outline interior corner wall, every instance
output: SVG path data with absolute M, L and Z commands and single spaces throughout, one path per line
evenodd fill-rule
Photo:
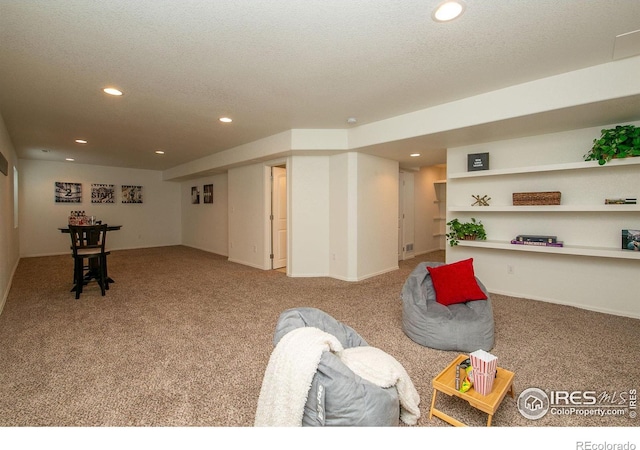
M 228 174 L 228 227 L 229 245 L 228 249 L 229 261 L 265 270 L 271 268 L 265 265 L 264 255 L 270 250 L 269 245 L 265 238 L 267 232 L 265 224 L 269 212 L 266 208 L 268 192 L 265 192 L 265 165 L 260 163 L 229 169 Z
M 357 200 L 357 170 L 355 153 L 344 153 L 329 156 L 329 197 L 330 209 L 329 232 L 329 277 L 349 281 L 357 280 L 357 262 L 355 258 L 357 253 L 357 231 L 355 227 L 357 220 L 356 214 Z
M 182 244 L 188 246 L 228 257 L 228 227 L 229 223 L 228 210 L 228 175 L 225 173 L 187 181 L 181 182 L 181 230 Z M 211 185 L 213 189 L 212 203 L 205 203 L 204 192 L 204 185 Z M 194 187 L 198 193 L 197 199 L 199 203 L 195 203 L 191 192 Z
M 330 233 L 329 254 L 329 276 L 346 281 L 357 281 L 390 271 L 398 268 L 397 247 L 398 237 L 397 221 L 399 204 L 399 167 L 397 162 L 373 156 L 351 152 L 331 156 L 329 162 Z
M 157 171 L 34 160 L 20 159 L 19 197 L 20 207 L 20 255 L 24 257 L 64 254 L 69 253 L 69 240 L 57 229 L 68 224 L 68 217 L 71 210 L 83 210 L 88 215 L 94 215 L 105 223 L 122 225 L 122 229 L 109 234 L 108 245 L 111 250 L 180 245 L 180 183 L 162 181 L 162 172 Z M 82 203 L 55 203 L 55 182 L 72 182 L 82 184 Z M 115 203 L 91 204 L 91 184 L 113 184 L 116 191 Z M 142 186 L 143 204 L 122 203 L 120 190 L 122 185 Z
M 15 196 L 14 185 L 14 167 L 18 167 L 18 172 L 20 175 L 20 169 L 14 147 L 9 137 L 2 117 L 0 115 L 0 151 L 8 163 L 7 175 L 0 174 L 0 312 L 2 311 L 9 291 L 13 275 L 19 262 L 19 228 L 14 227 L 14 209 L 15 205 L 14 200 Z
M 329 276 L 330 220 L 330 195 L 329 191 L 330 175 L 330 162 L 328 156 L 292 156 L 288 165 L 288 183 L 290 195 L 289 208 L 289 223 L 288 238 L 289 248 L 288 275 L 294 277 Z
M 357 154 L 357 279 L 360 280 L 398 269 L 398 226 L 399 196 L 399 162 L 364 154 Z

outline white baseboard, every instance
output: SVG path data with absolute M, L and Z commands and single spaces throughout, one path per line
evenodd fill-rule
M 490 292 L 495 294 L 508 296 L 511 297 L 522 298 L 567 306 L 575 307 L 581 309 L 602 313 L 624 317 L 627 317 L 636 319 L 640 319 L 640 314 L 635 314 L 624 311 L 615 310 L 607 308 L 595 307 L 588 305 L 581 304 L 573 302 L 567 302 L 556 299 L 554 299 L 532 296 L 519 293 L 497 290 L 491 290 Z
M 266 269 L 260 265 L 253 263 L 235 259 L 231 258 L 227 258 L 229 262 L 235 263 L 243 265 L 262 270 L 269 270 L 271 269 Z
M 389 268 L 373 273 L 358 277 L 346 277 L 338 275 L 332 274 L 320 274 L 316 273 L 298 274 L 289 274 L 289 276 L 293 278 L 298 277 L 327 277 L 343 281 L 350 282 L 355 282 L 360 281 L 390 272 L 394 271 L 399 269 L 399 265 L 394 267 Z
M 353 278 L 354 277 L 345 277 L 334 275 L 328 275 L 329 277 L 340 280 L 344 281 L 353 282 L 361 281 L 386 273 L 394 271 L 399 269 L 398 264 L 396 266 L 381 270 L 374 273 L 369 274 Z
M 228 258 L 229 254 L 225 253 L 218 252 L 212 249 L 188 244 L 178 244 L 187 247 L 192 248 L 210 253 Z
M 431 249 L 424 251 L 417 252 L 416 251 L 415 256 L 420 256 L 426 254 L 435 252 L 439 251 L 443 251 L 446 249 L 434 248 L 436 249 Z
M 20 261 L 19 257 L 12 270 L 4 293 L 3 294 L 2 299 L 0 303 L 0 314 L 2 314 L 3 309 L 6 303 L 12 284 L 16 270 Z

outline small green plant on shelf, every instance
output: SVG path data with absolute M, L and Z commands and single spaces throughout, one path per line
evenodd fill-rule
M 640 127 L 632 125 L 619 125 L 614 128 L 601 130 L 601 135 L 599 139 L 594 139 L 592 148 L 584 157 L 586 161 L 598 161 L 598 165 L 603 165 L 615 158 L 622 158 L 640 156 Z
M 461 222 L 456 218 L 446 223 L 449 227 L 449 231 L 446 235 L 449 241 L 450 246 L 458 245 L 459 240 L 486 240 L 486 234 L 484 226 L 481 221 L 471 218 L 471 222 Z

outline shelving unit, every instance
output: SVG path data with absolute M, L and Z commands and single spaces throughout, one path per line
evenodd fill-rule
M 610 128 L 609 124 L 593 127 L 451 148 L 447 150 L 447 220 L 458 219 L 465 222 L 474 217 L 485 225 L 487 241 L 459 241 L 457 246 L 447 247 L 446 262 L 452 262 L 472 258 L 476 275 L 492 293 L 562 304 L 607 313 L 640 318 L 640 304 L 634 285 L 640 266 L 640 252 L 622 248 L 622 230 L 640 230 L 640 204 L 605 204 L 605 199 L 640 197 L 640 156 L 614 160 L 600 166 L 596 161 L 583 161 L 583 157 L 603 128 Z M 560 205 L 513 206 L 513 193 L 561 191 Z M 553 235 L 565 245 L 560 247 L 512 244 L 512 239 L 520 235 Z M 468 155 L 489 152 L 491 165 L 488 170 L 468 171 Z M 490 197 L 489 206 L 471 206 L 477 198 Z
M 640 205 L 635 204 L 625 205 L 611 204 L 613 205 L 551 205 L 529 206 L 485 206 L 481 207 L 477 206 L 451 206 L 447 209 L 451 212 L 477 212 L 481 213 L 500 212 L 555 212 L 559 213 L 566 212 L 612 212 L 617 213 L 624 212 L 635 213 L 640 212 Z
M 508 242 L 486 240 L 488 241 L 459 241 L 459 246 L 515 251 L 554 254 L 610 258 L 640 260 L 640 252 L 635 252 L 630 250 L 614 249 L 598 247 L 578 246 L 551 247 L 543 246 L 512 244 Z
M 510 175 L 530 173 L 550 172 L 559 171 L 576 170 L 612 168 L 633 165 L 640 165 L 640 157 L 613 160 L 601 167 L 597 161 L 590 161 L 554 164 L 535 166 L 516 167 L 512 168 L 481 171 L 456 173 L 448 176 L 449 180 L 453 179 L 472 178 Z
M 446 213 L 447 209 L 446 207 L 447 203 L 446 198 L 446 180 L 438 180 L 434 182 L 434 187 L 436 195 L 436 199 L 434 203 L 437 209 L 437 215 L 433 217 L 436 232 L 432 237 L 439 239 L 439 249 L 445 249 L 446 223 Z
M 595 246 L 570 245 L 577 237 L 571 234 L 571 223 L 584 228 L 601 226 L 610 230 L 610 224 L 637 224 L 640 229 L 640 204 L 591 204 L 584 201 L 590 198 L 588 194 L 574 188 L 573 203 L 557 205 L 524 206 L 502 205 L 478 206 L 448 204 L 447 208 L 448 218 L 453 213 L 459 213 L 480 219 L 493 220 L 497 228 L 503 228 L 497 237 L 505 240 L 479 241 L 460 241 L 459 246 L 512 251 L 570 255 L 628 260 L 640 260 L 640 253 L 613 247 L 599 247 L 597 239 L 593 239 Z M 554 164 L 449 174 L 450 188 L 461 186 L 449 203 L 459 202 L 465 192 L 471 195 L 470 189 L 502 189 L 502 202 L 506 201 L 505 192 L 516 192 L 530 181 L 538 179 L 537 174 L 546 174 L 542 183 L 551 190 L 555 190 L 554 183 L 568 178 L 567 171 L 571 171 L 572 180 L 581 180 L 582 184 L 588 179 L 606 186 L 618 186 L 623 190 L 630 189 L 632 194 L 638 195 L 640 190 L 640 169 L 636 178 L 634 173 L 630 176 L 631 167 L 640 165 L 640 157 L 610 161 L 602 167 L 595 161 Z M 504 230 L 507 224 L 512 228 L 515 221 L 518 231 L 525 226 L 539 226 L 542 222 L 551 223 L 565 229 L 565 235 L 558 238 L 566 243 L 564 247 L 529 246 L 512 244 L 507 240 Z M 590 239 L 588 233 L 584 231 L 577 241 L 588 244 Z M 487 183 L 461 183 L 467 179 L 487 180 Z M 626 174 L 625 181 L 619 179 L 620 169 Z M 580 175 L 581 171 L 585 171 L 585 178 Z M 491 235 L 491 227 L 486 232 Z M 599 173 L 594 176 L 596 169 Z

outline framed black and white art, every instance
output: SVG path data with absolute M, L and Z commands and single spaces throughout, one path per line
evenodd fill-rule
M 213 184 L 207 184 L 203 186 L 203 203 L 208 204 L 214 203 L 213 202 Z
M 55 203 L 81 203 L 82 199 L 82 183 L 60 182 L 55 182 Z
M 143 199 L 142 186 L 122 185 L 121 188 L 122 199 L 122 203 L 143 203 Z

